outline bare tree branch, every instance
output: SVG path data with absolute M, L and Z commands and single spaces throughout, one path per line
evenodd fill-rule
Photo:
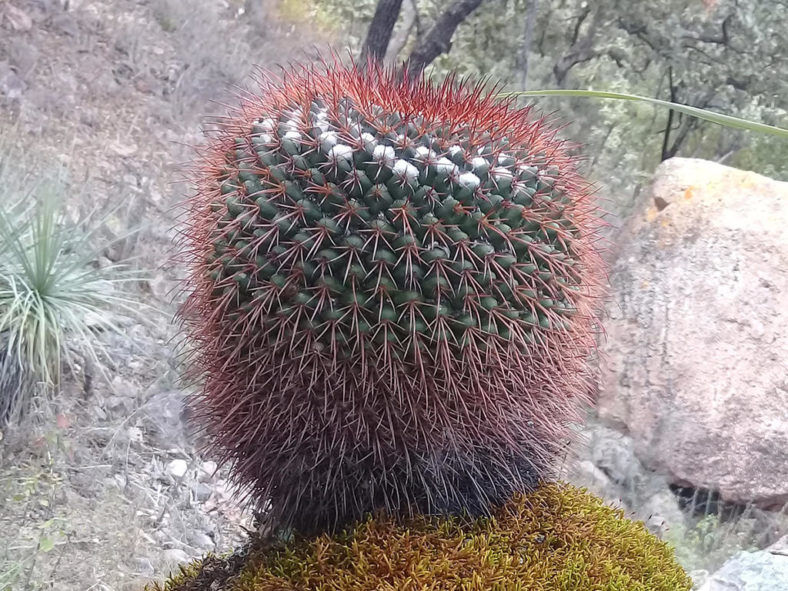
M 517 61 L 517 68 L 520 73 L 520 87 L 523 91 L 527 89 L 527 83 L 529 63 L 529 56 L 533 39 L 533 30 L 538 7 L 537 0 L 528 0 L 527 4 L 522 46 Z
M 668 119 L 664 132 L 661 154 L 661 161 L 674 157 L 679 151 L 692 131 L 699 127 L 700 121 L 695 118 L 685 118 L 679 115 L 677 128 L 673 128 L 674 112 L 671 108 L 668 115 Z M 707 108 L 710 106 L 715 94 L 715 88 L 708 89 L 704 96 L 698 100 L 681 101 L 679 95 L 679 85 L 674 84 L 672 68 L 670 66 L 668 71 L 671 102 L 675 102 L 681 104 L 689 104 L 702 108 Z M 679 131 L 675 136 L 671 134 L 672 131 Z
M 449 51 L 451 47 L 451 39 L 458 25 L 464 20 L 481 4 L 483 0 L 455 0 L 438 18 L 430 31 L 420 38 L 408 59 L 406 66 L 407 74 L 412 77 L 419 75 L 424 69 L 428 65 L 438 56 Z
M 392 64 L 398 62 L 398 57 L 407 43 L 415 27 L 418 35 L 418 11 L 414 0 L 405 0 L 403 5 L 402 16 L 403 20 L 401 29 L 393 34 L 385 55 L 385 63 Z
M 683 39 L 698 41 L 705 43 L 724 45 L 732 48 L 730 45 L 730 25 L 733 19 L 733 15 L 729 14 L 721 23 L 721 31 L 720 35 L 703 34 L 693 35 L 686 33 L 682 35 Z
M 379 0 L 372 20 L 369 27 L 366 39 L 362 47 L 360 58 L 360 62 L 364 64 L 370 59 L 377 61 L 382 60 L 386 53 L 392 34 L 394 27 L 399 16 L 402 0 Z
M 578 17 L 572 33 L 572 44 L 564 55 L 560 57 L 553 67 L 553 72 L 559 87 L 564 87 L 568 73 L 575 65 L 589 61 L 599 55 L 598 51 L 594 49 L 595 35 L 603 13 L 602 7 L 598 7 L 585 33 L 581 36 L 582 26 L 591 12 L 590 4 Z

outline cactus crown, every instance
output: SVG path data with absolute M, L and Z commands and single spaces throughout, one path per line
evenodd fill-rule
M 365 71 L 335 64 L 291 70 L 277 80 L 263 76 L 260 95 L 245 98 L 240 109 L 225 119 L 202 164 L 185 238 L 192 263 L 188 299 L 183 313 L 197 344 L 193 366 L 205 379 L 204 390 L 192 403 L 214 450 L 231 462 L 236 476 L 276 522 L 303 530 L 339 527 L 371 510 L 481 513 L 545 477 L 579 407 L 590 395 L 586 358 L 593 345 L 594 307 L 601 267 L 594 247 L 596 223 L 586 184 L 576 173 L 571 158 L 547 123 L 475 86 L 402 79 L 371 64 Z

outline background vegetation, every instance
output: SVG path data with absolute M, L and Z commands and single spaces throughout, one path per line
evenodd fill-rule
M 736 0 L 710 0 L 634 2 L 623 0 L 485 0 L 458 26 L 449 50 L 429 65 L 429 73 L 440 78 L 451 72 L 499 81 L 505 90 L 552 88 L 609 90 L 659 98 L 784 127 L 788 119 L 788 46 L 785 42 L 788 3 L 778 0 L 747 2 Z M 788 143 L 784 139 L 726 128 L 641 104 L 581 99 L 539 99 L 538 107 L 548 113 L 560 111 L 560 120 L 567 124 L 566 135 L 583 144 L 591 176 L 604 187 L 614 213 L 624 214 L 645 185 L 658 162 L 672 156 L 705 158 L 788 180 Z M 359 54 L 378 0 L 323 0 L 319 2 L 285 0 L 286 14 L 292 19 L 308 19 L 325 27 L 341 28 L 354 55 Z M 404 59 L 431 27 L 454 3 L 437 0 L 404 0 L 386 59 Z
M 239 545 L 251 520 L 232 501 L 226 475 L 195 449 L 193 436 L 185 430 L 173 346 L 176 329 L 148 309 L 128 317 L 112 298 L 135 298 L 169 312 L 180 265 L 171 259 L 175 204 L 184 196 L 176 172 L 203 140 L 199 125 L 204 115 L 221 113 L 233 85 L 244 85 L 255 64 L 271 69 L 290 60 L 312 60 L 333 50 L 359 56 L 377 0 L 7 0 L 0 2 L 0 136 L 13 152 L 2 151 L 0 206 L 27 220 L 9 227 L 29 227 L 35 218 L 34 195 L 54 194 L 61 209 L 54 215 L 68 240 L 80 245 L 73 258 L 101 290 L 89 291 L 94 303 L 121 332 L 96 328 L 94 315 L 74 317 L 79 324 L 64 341 L 70 353 L 78 343 L 92 345 L 100 362 L 95 377 L 83 366 L 84 350 L 54 369 L 63 372 L 60 385 L 48 387 L 53 403 L 14 429 L 0 425 L 0 590 L 138 591 L 146 581 L 162 577 L 176 564 L 209 551 L 224 552 Z M 464 0 L 477 6 L 458 25 L 448 52 L 436 57 L 427 72 L 439 78 L 451 70 L 501 81 L 505 90 L 550 88 L 614 90 L 673 100 L 788 128 L 787 2 L 783 0 L 654 0 L 648 3 L 619 0 Z M 583 144 L 587 171 L 618 216 L 625 215 L 664 155 L 700 156 L 788 181 L 788 141 L 679 117 L 644 104 L 564 98 L 532 101 L 567 125 L 564 135 Z M 752 510 L 732 522 L 726 512 L 707 513 L 670 533 L 685 567 L 712 570 L 739 548 L 764 547 L 763 535 L 776 532 L 786 516 Z M 406 58 L 449 7 L 462 0 L 403 0 L 386 59 Z M 148 279 L 118 282 L 117 264 L 152 270 Z M 62 165 L 72 171 L 72 182 L 41 183 Z M 98 207 L 102 214 L 84 224 L 85 216 Z M 8 261 L 11 252 L 0 248 L 0 261 Z M 126 239 L 128 230 L 142 226 L 143 230 Z M 50 346 L 47 359 L 60 361 Z

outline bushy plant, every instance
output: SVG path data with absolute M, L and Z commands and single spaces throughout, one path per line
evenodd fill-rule
M 72 364 L 76 358 L 96 363 L 100 346 L 95 335 L 96 331 L 119 330 L 106 312 L 111 308 L 114 314 L 133 313 L 132 301 L 116 289 L 117 284 L 137 277 L 118 265 L 98 266 L 101 249 L 95 242 L 93 231 L 87 227 L 89 220 L 71 224 L 63 207 L 61 191 L 66 185 L 55 179 L 37 186 L 20 200 L 21 191 L 5 183 L 0 198 L 0 424 L 14 420 L 24 411 L 37 386 L 49 387 L 59 384 L 62 363 Z
M 208 436 L 210 453 L 231 463 L 233 474 L 274 524 L 306 531 L 338 528 L 380 508 L 397 515 L 419 512 L 482 514 L 548 477 L 580 409 L 592 399 L 593 387 L 587 359 L 593 348 L 601 266 L 596 244 L 598 223 L 588 186 L 548 122 L 476 85 L 405 79 L 371 64 L 364 69 L 332 63 L 285 72 L 279 80 L 261 76 L 261 91 L 219 123 L 218 132 L 200 165 L 184 237 L 191 264 L 184 318 L 196 346 L 192 366 L 205 385 L 191 406 Z

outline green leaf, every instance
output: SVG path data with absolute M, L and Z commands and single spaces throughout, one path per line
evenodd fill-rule
M 42 537 L 39 542 L 39 550 L 45 553 L 50 552 L 55 546 L 55 542 L 53 538 L 46 537 Z
M 788 129 L 786 129 L 718 113 L 704 109 L 653 98 L 630 94 L 613 92 L 586 90 L 550 89 L 546 90 L 520 91 L 499 94 L 504 97 L 515 96 L 531 97 L 554 96 L 583 97 L 644 102 L 657 106 L 674 110 L 690 116 L 709 121 L 724 126 L 774 135 L 788 139 Z

